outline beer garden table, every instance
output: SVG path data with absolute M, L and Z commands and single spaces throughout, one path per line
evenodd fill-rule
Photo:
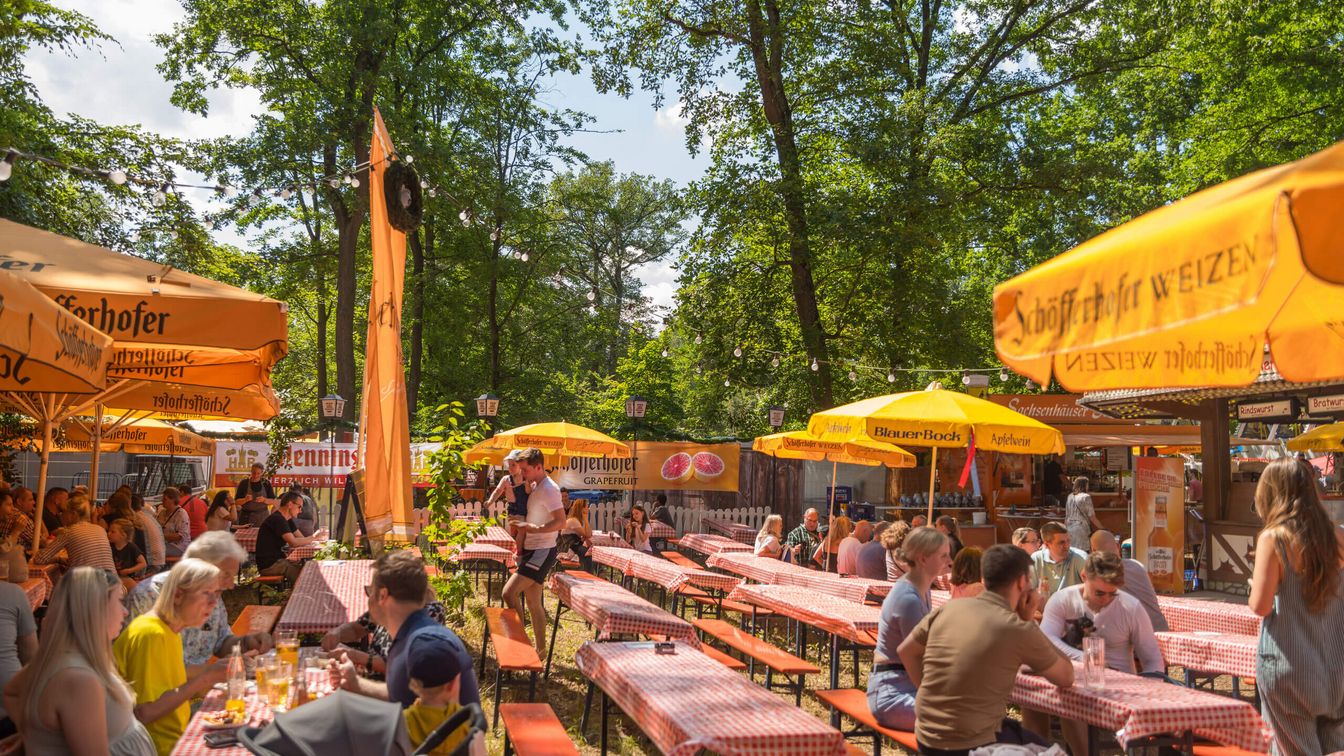
M 705 751 L 731 756 L 840 756 L 845 753 L 844 734 L 704 655 L 691 645 L 677 642 L 674 654 L 656 654 L 653 643 L 597 643 L 589 641 L 576 652 L 576 666 L 590 680 L 581 731 L 585 729 L 594 686 L 602 689 L 601 752 L 606 753 L 609 697 L 628 715 L 665 756 L 689 756 Z
M 839 687 L 839 655 L 842 650 L 854 651 L 854 667 L 855 687 L 859 685 L 858 650 L 875 648 L 880 615 L 880 607 L 850 601 L 836 596 L 793 585 L 754 585 L 744 584 L 733 590 L 727 598 L 770 610 L 797 621 L 799 625 L 797 647 L 799 657 L 806 657 L 806 626 L 811 626 L 830 634 L 830 685 L 832 689 Z M 847 647 L 841 648 L 841 638 L 849 642 Z
M 36 611 L 48 598 L 51 587 L 51 583 L 43 578 L 37 577 L 31 577 L 21 583 L 20 586 L 28 600 L 31 610 Z
M 592 547 L 601 546 L 630 549 L 631 545 L 624 540 L 621 536 L 611 531 L 603 531 L 595 530 L 592 534 L 591 541 Z
M 490 545 L 514 551 L 516 547 L 516 539 L 510 536 L 507 530 L 503 527 L 496 525 L 492 525 L 487 527 L 485 532 L 473 540 L 474 544 Z
M 740 543 L 745 544 L 754 548 L 758 530 L 742 524 L 714 517 L 706 517 L 701 520 L 702 525 L 710 530 L 720 534 Z
M 1198 631 L 1200 632 L 1156 632 L 1158 645 L 1167 664 L 1183 667 L 1186 671 L 1186 682 L 1188 687 L 1195 687 L 1196 672 L 1215 675 L 1225 674 L 1232 676 L 1234 696 L 1240 697 L 1240 680 L 1245 679 L 1255 680 L 1259 637 L 1253 636 Z
M 723 552 L 733 552 L 751 554 L 753 551 L 753 547 L 720 535 L 699 533 L 686 533 L 679 539 L 678 546 L 683 549 L 690 549 L 705 555 L 710 556 Z
M 277 630 L 292 630 L 304 633 L 321 633 L 356 619 L 367 609 L 368 600 L 365 590 L 371 579 L 373 562 L 368 560 L 318 561 L 312 560 L 304 565 L 276 627 Z
M 623 572 L 626 576 L 650 582 L 660 586 L 666 591 L 673 591 L 685 584 L 689 584 L 701 588 L 726 592 L 731 590 L 741 583 L 743 579 L 717 572 L 681 566 L 662 558 L 634 550 L 629 550 L 630 554 L 626 560 Z
M 492 604 L 494 576 L 497 571 L 501 574 L 501 588 L 507 580 L 508 571 L 517 568 L 517 557 L 511 549 L 488 543 L 477 541 L 455 550 L 450 547 L 440 547 L 439 552 L 450 561 L 463 565 L 476 574 L 476 584 L 479 588 L 479 575 L 482 570 L 487 574 L 487 605 Z
M 319 549 L 326 545 L 328 540 L 326 530 L 322 529 L 314 532 L 319 538 L 308 544 L 292 548 L 286 556 L 289 561 L 299 562 L 306 559 L 311 559 Z M 233 532 L 235 540 L 250 554 L 254 554 L 259 533 L 259 529 L 254 527 L 246 527 Z
M 571 609 L 595 628 L 596 637 L 603 640 L 620 635 L 632 635 L 671 640 L 684 640 L 695 646 L 699 643 L 694 627 L 684 619 L 670 613 L 617 584 L 600 579 L 580 578 L 562 571 L 551 574 L 548 585 L 550 590 L 557 598 L 558 606 L 553 616 L 550 642 L 547 655 L 545 676 L 549 679 L 549 671 L 561 614 L 565 608 Z
M 1209 632 L 1255 636 L 1259 636 L 1261 620 L 1247 605 L 1207 600 L 1201 600 L 1179 597 L 1158 596 L 1159 606 L 1173 632 Z
M 812 570 L 771 558 L 731 552 L 724 552 L 710 556 L 706 563 L 708 566 L 726 570 L 763 584 L 788 585 L 803 587 L 858 603 L 864 602 L 869 595 L 882 599 L 891 589 L 894 583 L 854 577 L 843 577 L 834 574 Z
M 795 567 L 778 559 L 767 557 L 759 557 L 749 553 L 721 552 L 710 556 L 706 561 L 707 566 L 727 571 L 758 582 L 767 584 L 776 582 L 777 574 Z
M 1268 753 L 1270 745 L 1270 735 L 1259 713 L 1247 702 L 1121 672 L 1106 670 L 1104 690 L 1094 690 L 1084 687 L 1082 666 L 1075 663 L 1075 685 L 1062 690 L 1042 677 L 1023 672 L 1018 673 L 1011 699 L 1015 704 L 1055 715 L 1085 722 L 1089 725 L 1089 740 L 1093 740 L 1098 729 L 1113 731 L 1122 748 L 1143 747 L 1150 738 L 1171 735 L 1186 739 L 1186 752 L 1190 751 L 1190 735 L 1197 736 L 1256 753 Z

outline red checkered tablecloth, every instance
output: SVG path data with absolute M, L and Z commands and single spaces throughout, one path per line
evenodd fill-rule
M 677 537 L 675 529 L 660 521 L 654 520 L 650 520 L 650 538 L 672 539 Z M 626 518 L 617 517 L 615 521 L 618 527 L 620 533 L 624 533 L 627 522 Z
M 701 520 L 702 525 L 710 530 L 725 536 L 737 542 L 750 546 L 754 548 L 758 530 L 742 524 L 713 517 L 706 517 Z
M 610 531 L 604 531 L 596 530 L 592 532 L 591 543 L 594 547 L 601 546 L 630 549 L 632 547 L 619 535 Z
M 451 547 L 444 547 L 440 549 L 440 553 L 448 557 L 449 561 L 462 562 L 481 560 L 495 561 L 503 564 L 510 569 L 516 569 L 516 556 L 512 550 L 495 545 L 476 542 L 464 546 L 459 550 L 454 551 Z
M 49 563 L 40 565 L 30 564 L 28 568 L 28 578 L 39 578 L 45 580 L 49 586 L 53 584 L 60 575 L 59 565 L 55 563 Z
M 688 568 L 649 554 L 633 550 L 630 551 L 623 574 L 654 583 L 668 590 L 674 590 L 687 583 L 702 588 L 726 591 L 730 591 L 742 582 L 740 578 L 700 569 Z
M 1156 636 L 1159 647 L 1167 664 L 1181 666 L 1190 671 L 1225 674 L 1247 679 L 1255 679 L 1259 637 L 1254 636 L 1200 632 L 1157 632 Z
M 1269 751 L 1270 734 L 1259 714 L 1249 703 L 1223 696 L 1111 670 L 1105 671 L 1105 688 L 1097 692 L 1082 686 L 1083 673 L 1081 664 L 1075 664 L 1075 686 L 1061 690 L 1040 676 L 1018 673 L 1011 699 L 1016 704 L 1063 717 L 1081 720 L 1091 725 L 1114 732 L 1122 748 L 1130 741 L 1160 734 L 1193 731 L 1196 735 L 1224 744 L 1263 754 Z
M 931 605 L 930 609 L 939 607 L 951 600 L 951 596 L 950 591 L 934 589 L 930 591 Z
M 687 645 L 678 642 L 675 655 L 657 655 L 651 643 L 596 643 L 589 641 L 576 652 L 576 663 L 581 672 L 599 686 L 641 729 L 664 755 L 687 756 L 705 751 L 732 756 L 838 756 L 845 753 L 844 736 L 818 718 L 794 706 Z
M 1247 605 L 1208 600 L 1200 600 L 1187 598 L 1158 596 L 1159 606 L 1173 632 L 1210 632 L 1254 636 L 1259 636 L 1261 620 Z
M 589 555 L 595 563 L 610 567 L 624 574 L 628 568 L 629 561 L 638 550 L 625 548 L 595 545 L 590 551 Z
M 476 544 L 489 545 L 507 549 L 513 551 L 516 547 L 516 539 L 510 536 L 507 530 L 503 527 L 497 525 L 487 526 L 485 533 L 475 538 L 473 542 Z
M 233 532 L 235 540 L 250 554 L 255 552 L 256 542 L 258 537 L 259 529 L 255 527 L 241 528 Z
M 682 536 L 679 542 L 680 547 L 693 550 L 708 556 L 724 552 L 753 553 L 753 547 L 725 537 L 721 535 L 698 533 L 687 533 Z
M 41 606 L 48 597 L 51 584 L 45 578 L 39 577 L 31 577 L 20 584 L 20 585 L 29 601 L 31 609 L 35 611 Z
M 310 561 L 305 564 L 275 629 L 312 633 L 324 632 L 358 618 L 367 609 L 368 603 L 365 588 L 370 582 L 373 562 L 369 560 L 351 560 L 347 561 Z
M 695 645 L 699 644 L 693 627 L 683 619 L 668 612 L 625 589 L 608 581 L 576 578 L 563 572 L 552 573 L 548 586 L 559 600 L 597 628 L 600 639 L 618 635 L 640 635 L 657 638 L 684 639 Z
M 795 567 L 791 569 L 782 570 L 775 575 L 774 585 L 795 585 L 860 603 L 864 602 L 870 595 L 876 598 L 884 598 L 894 584 L 890 582 L 852 577 L 841 577 L 835 574 L 815 571 Z
M 727 571 L 761 583 L 774 583 L 778 574 L 783 571 L 793 569 L 801 569 L 777 559 L 766 557 L 758 557 L 748 553 L 722 552 L 709 556 L 706 562 L 707 566 Z
M 881 608 L 848 600 L 800 586 L 784 585 L 755 585 L 743 584 L 729 594 L 729 600 L 741 601 L 763 607 L 860 644 L 874 646 Z

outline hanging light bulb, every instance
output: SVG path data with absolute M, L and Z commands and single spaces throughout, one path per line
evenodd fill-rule
M 279 195 L 282 201 L 288 201 L 292 196 L 292 191 L 289 187 L 281 188 Z
M 525 252 L 521 253 L 520 258 L 523 262 L 528 262 L 529 258 L 529 253 Z
M 471 223 L 472 215 L 469 209 L 463 209 L 459 214 L 459 219 L 464 227 L 469 227 Z
M 819 364 L 816 358 L 814 358 L 811 363 L 810 368 L 813 372 L 819 371 Z
M 402 157 L 405 163 L 410 164 L 414 162 L 414 156 L 409 154 Z
M 669 351 L 665 346 L 661 351 L 661 357 L 666 358 L 670 357 L 669 356 Z
M 345 174 L 342 180 L 346 185 L 351 184 L 353 180 L 353 176 L 349 174 Z
M 1005 369 L 1000 371 L 999 376 L 1001 382 L 1007 382 L 1009 378 L 1008 371 Z
M 848 379 L 852 382 L 856 382 L 858 377 L 857 372 L 851 369 L 848 373 Z
M 498 241 L 499 237 L 499 232 L 497 229 L 491 231 L 490 236 L 491 241 Z
M 333 189 L 339 189 L 341 185 L 341 180 L 337 178 L 330 178 L 327 183 Z
M 124 185 L 127 179 L 125 171 L 118 169 L 111 169 L 107 175 L 108 179 L 115 185 Z
M 723 384 L 726 388 L 730 386 L 730 379 L 725 378 Z
M 741 358 L 743 355 L 743 349 L 739 346 L 734 349 L 733 353 L 734 357 Z
M 703 336 L 697 333 L 693 342 L 698 345 L 703 343 Z
M 164 184 L 153 194 L 151 201 L 154 207 L 161 207 L 165 205 L 167 200 L 167 196 L 171 189 L 170 185 Z
M 9 150 L 3 160 L 0 160 L 0 182 L 6 181 L 11 177 L 14 164 L 18 157 L 18 153 L 14 150 Z
M 597 295 L 595 290 L 591 290 L 586 293 L 586 297 L 589 302 L 594 302 Z
M 354 176 L 350 176 L 350 185 L 354 188 L 360 187 L 360 180 Z
M 895 383 L 896 379 L 894 371 L 889 371 L 887 375 L 887 383 Z
M 778 356 L 774 356 L 771 361 L 771 367 L 778 368 L 780 364 L 780 360 Z
M 697 375 L 701 375 L 703 373 L 703 369 L 701 366 L 697 365 L 695 371 Z
M 429 183 L 426 179 L 422 179 L 420 182 L 420 187 L 423 189 L 428 189 L 429 187 Z
M 1035 382 L 1030 379 L 1028 379 L 1025 384 L 1025 388 L 1030 391 L 1031 390 L 1035 390 L 1037 386 L 1036 386 Z
M 433 198 L 437 196 L 437 189 L 433 187 L 429 189 L 428 193 L 429 197 Z

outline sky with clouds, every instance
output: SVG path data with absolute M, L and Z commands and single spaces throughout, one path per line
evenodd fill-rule
M 255 91 L 222 89 L 211 94 L 208 118 L 179 111 L 170 102 L 171 87 L 155 69 L 163 55 L 151 37 L 170 30 L 184 15 L 177 0 L 57 0 L 57 5 L 84 13 L 115 40 L 92 50 L 79 50 L 74 56 L 35 50 L 28 56 L 27 69 L 45 101 L 56 113 L 74 113 L 106 123 L 137 124 L 162 134 L 184 138 L 208 138 L 246 134 L 262 105 Z M 660 109 L 654 109 L 650 94 L 638 93 L 628 100 L 596 92 L 588 76 L 555 76 L 542 103 L 587 112 L 596 119 L 591 128 L 605 133 L 578 133 L 569 142 L 596 160 L 612 160 L 618 172 L 650 175 L 683 186 L 699 177 L 708 163 L 703 154 L 694 159 L 684 146 L 684 122 L 674 96 Z M 643 267 L 638 274 L 655 306 L 671 307 L 676 289 L 676 271 L 666 262 Z M 233 230 L 220 231 L 222 241 L 246 246 L 247 241 Z

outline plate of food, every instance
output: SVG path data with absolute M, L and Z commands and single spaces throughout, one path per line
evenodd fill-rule
M 233 712 L 223 709 L 215 711 L 202 713 L 202 725 L 205 730 L 221 730 L 241 727 L 247 723 L 247 715 L 243 712 Z

